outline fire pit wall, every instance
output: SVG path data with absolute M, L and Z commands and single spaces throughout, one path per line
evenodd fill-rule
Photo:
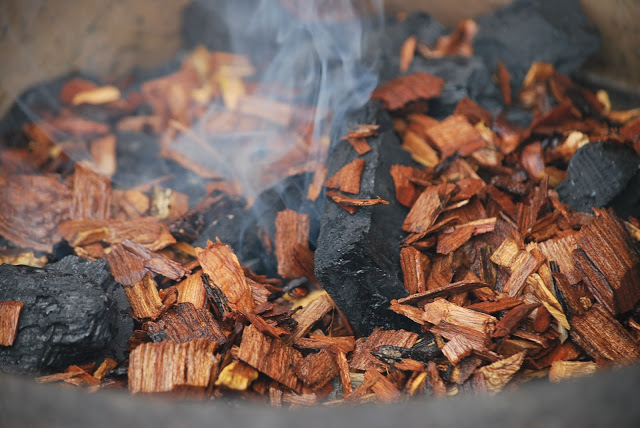
M 97 76 L 116 76 L 135 66 L 146 67 L 156 66 L 171 58 L 182 43 L 181 28 L 182 9 L 191 1 L 187 0 L 141 0 L 133 3 L 122 0 L 93 0 L 82 2 L 63 0 L 52 2 L 27 0 L 18 2 L 1 2 L 0 11 L 0 113 L 5 112 L 17 95 L 33 84 L 77 69 Z M 636 48 L 640 43 L 640 28 L 636 25 L 640 17 L 640 3 L 630 0 L 615 2 L 603 2 L 595 0 L 581 0 L 585 13 L 599 28 L 602 38 L 601 51 L 582 69 L 591 75 L 615 81 L 620 85 L 637 88 L 640 84 L 640 75 L 636 71 L 640 66 L 640 57 Z M 391 12 L 425 10 L 445 25 L 454 26 L 460 19 L 477 16 L 508 4 L 511 0 L 493 0 L 481 2 L 470 0 L 447 1 L 387 0 L 384 7 Z

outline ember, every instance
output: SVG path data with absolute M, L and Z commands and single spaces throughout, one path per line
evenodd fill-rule
M 39 110 L 40 117 L 0 135 L 0 370 L 38 375 L 37 382 L 61 382 L 94 390 L 121 386 L 133 393 L 172 393 L 191 398 L 260 397 L 274 406 L 391 402 L 422 394 L 443 398 L 465 391 L 496 393 L 540 376 L 558 382 L 593 373 L 605 365 L 636 364 L 640 358 L 640 215 L 638 196 L 640 127 L 637 113 L 611 110 L 604 97 L 578 85 L 568 77 L 590 54 L 597 38 L 579 9 L 560 1 L 570 29 L 557 29 L 549 11 L 533 2 L 517 1 L 494 14 L 463 22 L 451 33 L 424 14 L 390 22 L 388 44 L 380 47 L 383 64 L 377 89 L 367 80 L 365 100 L 339 84 L 324 98 L 282 81 L 263 58 L 196 47 L 174 68 L 130 84 L 70 77 L 58 88 L 60 108 Z M 523 49 L 515 45 L 522 17 L 532 15 L 556 39 L 537 63 L 547 42 L 535 37 Z M 277 11 L 307 29 L 328 16 L 311 17 L 292 2 L 282 2 Z M 329 69 L 321 81 L 341 80 L 346 64 L 331 56 L 321 60 Z M 348 28 L 359 17 L 349 7 L 336 14 L 335 28 Z M 263 138 L 269 143 L 256 149 L 255 142 Z M 299 49 L 312 51 L 313 39 Z

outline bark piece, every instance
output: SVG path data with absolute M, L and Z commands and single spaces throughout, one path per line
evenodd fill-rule
M 133 350 L 129 358 L 128 381 L 129 390 L 132 394 L 175 391 L 181 388 L 194 388 L 204 390 L 212 381 L 216 377 L 218 361 L 213 354 L 217 347 L 217 343 L 202 339 L 193 339 L 192 341 L 181 343 L 166 341 L 159 343 L 148 343 L 140 345 Z
M 141 280 L 132 286 L 124 286 L 126 294 L 132 309 L 133 316 L 139 319 L 150 319 L 155 320 L 161 315 L 165 308 L 159 296 L 158 292 L 157 285 L 150 272 L 147 272 Z
M 285 278 L 297 278 L 303 276 L 315 281 L 314 267 L 313 262 L 313 253 L 309 247 L 310 218 L 308 214 L 301 214 L 291 210 L 286 210 L 278 213 L 276 219 L 276 233 L 275 237 L 276 253 L 278 264 L 278 274 Z
M 319 352 L 310 354 L 306 357 L 298 362 L 292 369 L 295 374 L 303 383 L 314 391 L 319 389 L 326 385 L 339 371 L 338 365 L 333 354 L 326 349 Z
M 0 301 L 0 346 L 12 346 L 16 338 L 18 331 L 18 324 L 21 311 L 24 306 L 24 302 L 20 301 Z
M 439 299 L 425 305 L 424 310 L 423 319 L 432 324 L 436 325 L 444 321 L 456 325 L 472 329 L 482 334 L 490 334 L 494 331 L 497 320 L 495 317 L 458 306 L 444 299 Z
M 426 100 L 439 96 L 444 86 L 444 80 L 438 77 L 422 72 L 399 77 L 380 86 L 372 93 L 371 98 L 381 100 L 387 110 L 398 110 L 403 108 L 409 103 L 421 100 Z
M 233 361 L 222 369 L 215 383 L 216 386 L 223 386 L 227 388 L 239 391 L 243 391 L 247 390 L 251 383 L 257 379 L 259 375 L 258 371 L 248 365 L 243 363 L 240 361 Z
M 347 164 L 326 180 L 325 187 L 339 190 L 344 193 L 359 194 L 360 192 L 360 185 L 363 171 L 365 167 L 365 160 L 361 158 L 357 158 Z
M 204 273 L 208 275 L 214 285 L 221 289 L 232 308 L 249 312 L 253 309 L 254 303 L 252 291 L 246 280 L 244 273 L 236 256 L 231 248 L 225 244 L 212 244 L 204 249 L 196 248 L 196 254 Z
M 446 158 L 455 153 L 465 156 L 471 155 L 476 150 L 486 147 L 487 143 L 477 129 L 471 125 L 464 116 L 454 115 L 449 117 L 437 125 L 430 128 L 425 132 L 427 136 L 440 151 L 442 158 Z
M 512 356 L 495 362 L 489 365 L 482 367 L 475 372 L 480 373 L 486 381 L 488 391 L 493 394 L 501 391 L 504 387 L 520 369 L 524 360 L 525 354 L 526 353 L 522 352 Z
M 568 380 L 586 376 L 594 374 L 597 369 L 596 363 L 590 362 L 566 361 L 557 361 L 552 363 L 549 373 L 549 378 L 550 382 L 557 383 Z
M 221 345 L 226 343 L 227 339 L 221 327 L 208 310 L 197 309 L 190 303 L 179 303 L 164 313 L 158 321 L 145 323 L 144 327 L 153 341 L 158 342 L 169 340 L 180 343 L 184 343 L 196 338 L 204 338 L 210 341 L 219 343 Z
M 612 214 L 604 210 L 600 210 L 590 224 L 581 229 L 577 242 L 578 248 L 573 252 L 576 264 L 581 273 L 581 277 L 600 304 L 615 315 L 631 310 L 640 299 L 640 256 L 632 238 L 620 220 Z
M 413 346 L 416 342 L 418 335 L 414 333 L 403 330 L 386 330 L 376 329 L 367 339 L 361 338 L 356 341 L 356 348 L 353 356 L 350 362 L 350 367 L 359 370 L 365 370 L 374 369 L 380 371 L 384 371 L 386 366 L 372 355 L 371 351 L 376 348 L 383 345 L 389 345 L 409 348 Z
M 595 303 L 584 315 L 573 317 L 572 324 L 571 338 L 593 358 L 599 358 L 617 364 L 631 364 L 637 361 L 640 356 L 640 345 L 604 307 Z
M 238 358 L 254 368 L 295 391 L 300 391 L 300 382 L 292 372 L 290 368 L 302 360 L 302 356 L 298 351 L 287 345 L 279 339 L 268 337 L 258 331 L 255 327 L 250 325 L 245 328 L 242 336 L 242 340 L 238 352 Z

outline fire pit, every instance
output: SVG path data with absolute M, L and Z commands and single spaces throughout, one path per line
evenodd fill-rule
M 615 91 L 594 90 L 593 83 L 569 78 L 599 47 L 599 33 L 576 2 L 515 2 L 449 30 L 426 13 L 391 15 L 376 2 L 331 1 L 306 4 L 283 1 L 262 1 L 250 15 L 244 3 L 193 2 L 183 10 L 184 46 L 165 66 L 100 77 L 76 73 L 33 87 L 18 97 L 0 124 L 1 151 L 0 274 L 0 366 L 5 373 L 28 374 L 40 383 L 58 382 L 91 391 L 126 388 L 132 393 L 229 402 L 262 401 L 275 407 L 334 406 L 466 396 L 460 401 L 470 409 L 493 401 L 469 397 L 522 388 L 522 393 L 503 392 L 513 407 L 512 418 L 529 417 L 516 404 L 536 394 L 566 394 L 573 384 L 549 385 L 636 362 L 640 354 L 640 277 L 639 112 L 616 106 Z M 617 372 L 580 381 L 598 388 L 621 380 Z M 19 392 L 31 390 L 20 381 L 6 381 Z M 114 407 L 121 399 L 105 395 Z

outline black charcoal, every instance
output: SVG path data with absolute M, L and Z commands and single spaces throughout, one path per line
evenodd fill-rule
M 445 118 L 454 112 L 456 106 L 463 98 L 468 97 L 495 115 L 499 112 L 502 107 L 501 93 L 491 78 L 491 74 L 482 60 L 476 57 L 449 57 L 428 59 L 416 55 L 409 69 L 409 73 L 425 72 L 445 79 L 445 85 L 440 96 L 429 101 L 429 107 L 428 114 L 440 120 Z
M 357 124 L 380 124 L 379 135 L 368 139 L 371 151 L 361 157 L 367 162 L 362 176 L 360 198 L 374 198 L 379 196 L 390 204 L 360 208 L 355 214 L 350 214 L 334 202 L 326 200 L 323 207 L 317 249 L 315 253 L 315 272 L 320 283 L 347 317 L 356 331 L 363 335 L 369 335 L 375 327 L 412 329 L 413 323 L 389 310 L 390 300 L 408 295 L 401 278 L 398 246 L 403 236 L 401 225 L 409 210 L 397 202 L 390 167 L 396 164 L 415 165 L 406 151 L 402 150 L 389 117 L 378 102 L 369 102 L 334 130 L 332 140 L 334 144 L 328 159 L 327 167 L 329 176 L 358 156 L 348 142 L 340 140 L 340 136 L 346 135 L 346 128 L 353 128 Z
M 606 206 L 611 206 L 623 217 L 640 215 L 638 186 L 640 161 L 640 156 L 632 149 L 626 146 L 613 143 L 595 142 L 586 145 L 579 149 L 572 157 L 568 167 L 568 177 L 557 188 L 560 200 L 578 211 L 592 212 L 592 207 L 600 208 Z
M 500 60 L 504 62 L 512 77 L 511 84 L 514 89 L 519 87 L 532 63 L 538 61 L 551 63 L 562 74 L 572 74 L 593 54 L 600 48 L 600 38 L 596 26 L 589 21 L 577 0 L 517 0 L 500 10 L 477 19 L 479 30 L 473 41 L 474 54 L 482 58 L 490 70 L 495 71 Z
M 133 332 L 133 322 L 129 313 L 129 305 L 122 287 L 111 276 L 108 264 L 105 260 L 89 262 L 74 256 L 69 256 L 44 268 L 4 265 L 0 265 L 0 300 L 15 300 L 25 302 L 19 320 L 16 341 L 12 347 L 0 347 L 0 370 L 10 373 L 41 373 L 63 369 L 72 364 L 80 364 L 107 357 L 123 360 L 128 340 Z

